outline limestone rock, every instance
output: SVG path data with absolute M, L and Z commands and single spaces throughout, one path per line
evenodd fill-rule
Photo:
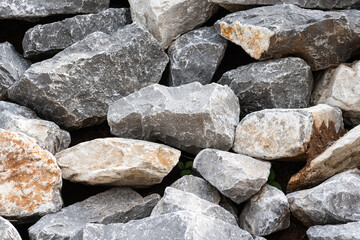
M 310 227 L 306 232 L 309 239 L 310 240 L 353 240 L 360 239 L 360 221 L 358 222 L 353 222 L 345 224 L 339 225 L 334 225 L 316 226 Z
M 211 149 L 205 149 L 198 154 L 195 158 L 193 168 L 199 172 L 208 182 L 219 190 L 223 195 L 228 197 L 236 203 L 238 204 L 248 199 L 253 195 L 257 193 L 266 182 L 270 173 L 271 164 L 268 162 L 261 161 L 250 157 L 238 154 Z
M 287 195 L 288 200 L 290 205 L 290 209 L 293 215 L 306 226 L 321 225 L 343 223 L 354 221 L 360 221 L 360 170 L 354 169 L 336 175 L 330 178 L 321 184 L 313 188 L 294 192 Z
M 8 221 L 0 216 L 0 235 L 2 240 L 21 240 L 21 238 L 15 227 Z
M 143 28 L 135 24 L 131 24 L 111 35 L 99 32 L 93 33 L 56 55 L 52 58 L 32 65 L 24 74 L 21 79 L 12 86 L 8 91 L 10 99 L 35 110 L 40 117 L 51 120 L 64 128 L 75 129 L 98 124 L 105 121 L 108 105 L 116 100 L 150 84 L 159 82 L 168 60 L 167 56 L 148 32 Z
M 60 193 L 62 183 L 61 172 L 53 155 L 47 151 L 42 149 L 36 144 L 35 140 L 21 133 L 15 133 L 0 129 L 0 215 L 10 220 L 29 221 L 40 216 L 53 212 L 59 211 L 62 206 L 62 201 Z
M 78 182 L 86 184 L 95 185 L 132 186 L 138 187 L 145 186 L 150 186 L 161 182 L 163 178 L 167 175 L 178 162 L 181 153 L 177 150 L 167 146 L 160 144 L 138 140 L 115 138 L 104 138 L 81 143 L 65 150 L 56 155 L 57 161 L 62 171 L 63 178 L 73 182 Z
M 176 87 L 167 87 L 156 84 L 144 88 L 139 91 L 121 99 L 110 105 L 108 115 L 108 121 L 112 133 L 117 136 L 129 138 L 142 139 L 153 141 L 157 140 L 185 151 L 196 154 L 203 148 L 213 148 L 227 150 L 232 147 L 235 126 L 238 122 L 240 109 L 238 99 L 228 86 L 222 86 L 215 83 L 203 86 L 200 83 L 196 82 Z
M 56 53 L 83 39 L 88 35 L 94 32 L 98 31 L 110 34 L 117 31 L 118 29 L 131 22 L 130 10 L 125 8 L 120 9 L 108 9 L 96 14 L 80 15 L 57 22 L 40 25 L 40 24 L 28 30 L 25 34 L 22 45 L 24 50 L 24 56 L 28 58 L 47 54 Z

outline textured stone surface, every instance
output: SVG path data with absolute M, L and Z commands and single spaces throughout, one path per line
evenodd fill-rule
M 205 27 L 186 33 L 173 42 L 168 51 L 170 62 L 170 67 L 169 86 L 177 86 L 197 81 L 203 84 L 207 84 L 211 82 L 214 74 L 224 56 L 227 45 L 227 41 L 216 33 L 215 29 L 212 27 Z
M 223 195 L 228 197 L 236 203 L 240 203 L 246 200 L 259 191 L 266 182 L 269 176 L 271 164 L 270 163 L 254 159 L 250 157 L 238 154 L 211 149 L 205 149 L 196 156 L 193 167 L 211 184 L 219 190 Z
M 63 178 L 71 181 L 94 185 L 133 186 L 150 186 L 161 182 L 163 178 L 167 175 L 178 162 L 181 152 L 165 145 L 138 140 L 115 138 L 104 138 L 81 143 L 75 146 L 61 152 L 56 155 L 57 161 L 62 171 Z
M 62 185 L 61 172 L 53 155 L 47 151 L 42 149 L 36 144 L 35 140 L 21 133 L 15 133 L 0 129 L 0 215 L 11 220 L 27 221 L 31 218 L 35 218 L 53 212 L 59 211 L 62 206 L 62 201 L 60 191 Z
M 347 14 L 342 12 L 328 12 L 317 10 L 306 10 L 290 4 L 282 4 L 280 5 L 255 8 L 230 14 L 219 20 L 214 25 L 219 34 L 242 47 L 253 58 L 261 60 L 290 55 L 299 56 L 307 62 L 313 70 L 319 70 L 334 66 L 349 59 L 352 52 L 358 49 L 360 42 L 359 34 L 353 29 L 351 29 L 352 23 L 347 17 Z
M 217 4 L 210 3 L 206 0 L 171 0 L 167 1 L 159 0 L 129 0 L 131 11 L 133 21 L 145 26 L 159 42 L 163 49 L 166 49 L 171 43 L 175 39 L 180 35 L 201 25 L 205 22 L 217 11 Z
M 272 186 L 266 184 L 259 192 L 248 200 L 240 216 L 240 227 L 245 230 L 252 234 L 261 236 L 265 236 L 277 231 L 288 228 L 290 225 L 290 207 L 286 197 L 284 193 L 278 189 Z
M 299 58 L 289 57 L 288 58 L 252 63 L 227 72 L 222 77 L 218 83 L 224 85 L 228 85 L 239 98 L 241 109 L 241 114 L 244 116 L 249 113 L 265 109 L 276 108 L 304 108 L 308 106 L 311 94 L 313 81 L 310 68 L 305 61 Z
M 110 105 L 108 115 L 108 122 L 114 135 L 127 138 L 144 139 L 152 141 L 158 140 L 169 145 L 191 153 L 197 153 L 204 148 L 214 148 L 224 150 L 228 150 L 233 144 L 235 126 L 238 122 L 240 109 L 238 99 L 233 92 L 228 86 L 222 86 L 215 83 L 203 86 L 200 83 L 196 82 L 176 87 L 167 87 L 156 84 L 144 88 L 139 91 L 121 99 Z
M 5 219 L 1 217 L 0 218 L 0 235 L 2 240 L 21 240 L 21 237 L 15 228 L 10 222 Z
M 148 32 L 137 24 L 131 24 L 111 35 L 99 32 L 93 33 L 61 52 L 52 58 L 32 65 L 24 74 L 20 80 L 9 89 L 9 98 L 36 111 L 40 117 L 51 120 L 63 127 L 69 129 L 75 129 L 102 123 L 106 118 L 106 112 L 110 103 L 141 88 L 154 83 L 159 82 L 168 60 L 167 56 Z
M 309 239 L 310 240 L 353 240 L 360 239 L 360 222 L 352 222 L 347 224 L 337 225 L 315 226 L 309 228 L 306 233 Z
M 33 56 L 56 53 L 83 39 L 88 35 L 94 32 L 98 31 L 110 34 L 117 31 L 118 29 L 132 22 L 131 21 L 130 10 L 126 8 L 120 9 L 109 9 L 96 14 L 80 15 L 57 22 L 42 25 L 40 24 L 28 30 L 25 34 L 22 45 L 24 50 L 24 56 L 27 57 L 35 57 Z
M 288 194 L 287 196 L 292 214 L 306 226 L 321 225 L 343 223 L 360 220 L 360 170 L 354 169 L 335 175 L 321 184 L 311 189 L 298 191 Z
M 54 123 L 52 122 L 39 119 L 36 115 L 32 110 L 22 106 L 16 104 L 3 101 L 0 101 L 0 128 L 7 130 L 7 131 L 20 132 L 24 133 L 29 136 L 34 138 L 39 146 L 44 149 L 54 154 L 62 150 L 66 149 L 69 145 L 71 140 L 70 135 L 68 132 L 61 129 Z

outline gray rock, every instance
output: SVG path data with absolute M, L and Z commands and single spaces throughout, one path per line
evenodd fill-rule
M 282 4 L 280 5 L 255 8 L 230 14 L 216 22 L 214 26 L 218 33 L 229 40 L 239 45 L 251 56 L 256 59 L 262 60 L 291 55 L 301 57 L 311 66 L 312 70 L 319 70 L 334 66 L 349 59 L 352 52 L 358 49 L 360 45 L 360 39 L 359 34 L 355 29 L 351 29 L 352 23 L 345 12 L 328 12 L 317 10 L 306 10 L 290 4 Z
M 236 69 L 226 72 L 218 82 L 220 84 L 229 86 L 239 98 L 241 109 L 241 115 L 244 116 L 252 112 L 272 108 L 304 108 L 308 106 L 311 94 L 313 80 L 310 68 L 305 61 L 299 58 L 289 57 L 281 59 L 267 61 L 257 62 L 245 66 L 241 66 Z
M 203 86 L 200 83 L 196 82 L 176 87 L 167 87 L 156 84 L 144 88 L 139 91 L 121 99 L 109 106 L 108 121 L 112 133 L 117 136 L 128 138 L 143 139 L 153 141 L 159 141 L 191 153 L 198 153 L 201 149 L 210 147 L 218 149 L 227 150 L 232 146 L 235 126 L 239 120 L 239 114 L 240 110 L 238 99 L 228 86 L 222 86 L 215 83 Z
M 157 194 L 153 194 L 143 198 L 140 194 L 129 188 L 114 188 L 91 197 L 81 202 L 76 203 L 67 207 L 63 208 L 60 212 L 46 215 L 35 224 L 29 228 L 29 235 L 31 240 L 46 240 L 51 239 L 64 240 L 72 237 L 88 223 L 101 223 L 105 224 L 114 223 L 125 223 L 131 220 L 140 219 L 149 216 L 153 208 L 161 197 Z
M 168 51 L 170 62 L 170 67 L 169 86 L 177 86 L 197 81 L 203 84 L 207 84 L 211 82 L 214 74 L 224 56 L 227 45 L 227 41 L 216 33 L 215 29 L 212 27 L 205 27 L 186 33 L 173 42 Z
M 321 184 L 313 188 L 294 192 L 287 195 L 288 200 L 290 205 L 290 209 L 293 215 L 306 226 L 333 224 L 343 223 L 360 220 L 360 170 L 354 169 L 336 175 L 330 178 Z
M 14 226 L 8 221 L 0 216 L 0 235 L 2 240 L 21 240 L 21 238 L 18 232 Z
M 9 89 L 9 98 L 36 111 L 39 116 L 53 121 L 62 127 L 69 129 L 75 129 L 98 124 L 105 121 L 108 105 L 116 100 L 150 84 L 159 82 L 168 60 L 167 56 L 148 32 L 143 28 L 135 24 L 131 24 L 111 35 L 99 32 L 93 33 L 61 52 L 52 58 L 32 65 L 24 74 L 20 80 Z
M 117 31 L 118 29 L 132 22 L 131 21 L 130 10 L 126 8 L 120 9 L 108 9 L 96 14 L 80 15 L 57 22 L 47 24 L 39 25 L 29 29 L 25 34 L 22 45 L 24 50 L 24 56 L 28 58 L 47 54 L 56 53 L 83 39 L 88 35 L 94 32 L 98 31 L 110 34 Z
M 211 184 L 219 190 L 223 195 L 228 197 L 236 203 L 238 204 L 246 200 L 259 191 L 266 182 L 270 173 L 271 164 L 268 162 L 261 161 L 250 157 L 238 154 L 211 149 L 205 149 L 196 156 L 193 167 Z
M 360 239 L 360 222 L 352 222 L 347 224 L 337 225 L 313 226 L 308 229 L 306 233 L 309 239 L 310 240 L 356 240 Z

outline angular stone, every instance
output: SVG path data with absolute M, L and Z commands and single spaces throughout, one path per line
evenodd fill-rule
M 287 199 L 284 193 L 278 189 L 272 186 L 266 184 L 259 192 L 248 200 L 240 216 L 240 227 L 245 230 L 252 234 L 261 236 L 265 236 L 277 231 L 288 228 L 290 225 L 290 207 Z
M 255 8 L 230 14 L 219 20 L 214 25 L 218 33 L 229 40 L 239 45 L 252 57 L 256 59 L 262 60 L 291 55 L 300 57 L 306 61 L 311 67 L 315 71 L 337 65 L 349 59 L 352 52 L 358 49 L 360 45 L 360 36 L 354 29 L 350 29 L 352 24 L 344 12 L 334 12 L 315 10 L 306 10 L 290 4 L 284 4 L 280 5 Z
M 148 140 L 153 141 L 157 140 L 185 151 L 196 154 L 203 148 L 214 148 L 224 150 L 228 150 L 233 144 L 235 126 L 239 120 L 240 107 L 237 98 L 231 89 L 227 86 L 223 86 L 214 83 L 204 86 L 197 82 L 175 87 L 167 87 L 156 84 L 144 88 L 139 91 L 121 99 L 110 105 L 108 115 L 108 122 L 110 126 L 112 134 L 122 137 Z
M 170 62 L 169 86 L 177 86 L 197 81 L 203 84 L 207 84 L 211 82 L 214 74 L 224 56 L 227 45 L 227 41 L 216 33 L 215 29 L 212 27 L 206 27 L 194 30 L 183 35 L 173 42 L 168 51 Z
M 118 99 L 153 83 L 159 82 L 168 60 L 167 56 L 148 32 L 137 24 L 131 24 L 111 35 L 99 32 L 93 33 L 56 55 L 52 58 L 32 65 L 24 74 L 21 79 L 12 86 L 8 91 L 10 99 L 35 110 L 40 117 L 51 120 L 64 128 L 75 129 L 98 124 L 105 121 L 108 105 Z
M 306 226 L 321 225 L 343 223 L 354 221 L 360 221 L 360 170 L 354 169 L 336 175 L 330 178 L 321 184 L 313 188 L 294 192 L 287 195 L 291 211 L 294 216 Z
M 347 240 L 354 239 L 352 240 L 360 239 L 360 221 L 358 222 L 353 222 L 345 224 L 339 225 L 314 226 L 309 228 L 306 233 L 309 240 Z
M 38 145 L 42 148 L 54 154 L 58 152 L 67 148 L 71 142 L 71 138 L 69 133 L 59 128 L 55 123 L 48 121 L 42 120 L 36 116 L 35 112 L 30 109 L 10 102 L 0 101 L 0 128 L 4 129 L 8 131 L 17 132 L 21 132 L 35 139 Z
M 29 235 L 32 240 L 46 240 L 51 239 L 64 240 L 69 239 L 89 223 L 101 223 L 105 224 L 114 223 L 124 223 L 132 220 L 144 218 L 149 216 L 153 208 L 161 197 L 157 194 L 153 194 L 143 198 L 140 194 L 129 188 L 114 188 L 91 197 L 81 202 L 76 203 L 67 207 L 63 208 L 60 212 L 46 215 L 35 224 L 29 228 Z
M 14 226 L 8 221 L 0 216 L 0 235 L 2 240 L 21 240 L 21 236 L 20 235 Z
M 62 183 L 61 172 L 56 163 L 55 157 L 47 151 L 40 148 L 36 143 L 35 139 L 29 137 L 24 134 L 11 132 L 0 129 L 0 215 L 10 220 L 19 221 L 30 221 L 34 218 L 53 212 L 59 211 L 62 206 L 62 201 L 60 193 Z
M 24 51 L 24 56 L 28 58 L 42 55 L 56 53 L 83 39 L 88 35 L 94 32 L 98 31 L 110 34 L 118 30 L 125 25 L 130 24 L 131 22 L 130 10 L 126 8 L 119 9 L 111 8 L 96 14 L 80 15 L 57 22 L 42 25 L 40 24 L 26 31 L 22 44 Z
M 206 0 L 171 0 L 167 1 L 159 0 L 129 0 L 131 11 L 133 21 L 145 26 L 158 41 L 163 49 L 166 49 L 171 43 L 175 39 L 182 34 L 191 30 L 198 26 L 202 25 L 204 23 L 217 11 L 217 4 L 210 3 Z
M 70 181 L 93 185 L 133 186 L 138 187 L 150 186 L 161 182 L 163 178 L 167 175 L 178 162 L 181 152 L 165 145 L 138 140 L 115 138 L 104 138 L 81 143 L 65 150 L 56 155 L 57 161 L 62 171 L 62 177 Z
M 243 202 L 259 191 L 266 182 L 270 173 L 271 164 L 268 162 L 261 161 L 250 157 L 238 154 L 211 149 L 205 149 L 198 154 L 195 158 L 193 168 L 199 172 L 206 180 L 220 191 L 223 195 L 228 197 L 236 203 L 239 204 Z

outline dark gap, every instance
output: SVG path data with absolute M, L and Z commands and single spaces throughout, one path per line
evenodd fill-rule
M 94 140 L 94 139 L 99 138 L 113 137 L 113 136 L 110 131 L 110 128 L 106 120 L 105 122 L 99 125 L 83 128 L 76 130 L 70 132 L 71 138 L 71 143 L 69 147 L 71 147 L 80 143 L 83 142 Z
M 130 6 L 128 1 L 126 0 L 110 0 L 110 8 L 129 8 Z

